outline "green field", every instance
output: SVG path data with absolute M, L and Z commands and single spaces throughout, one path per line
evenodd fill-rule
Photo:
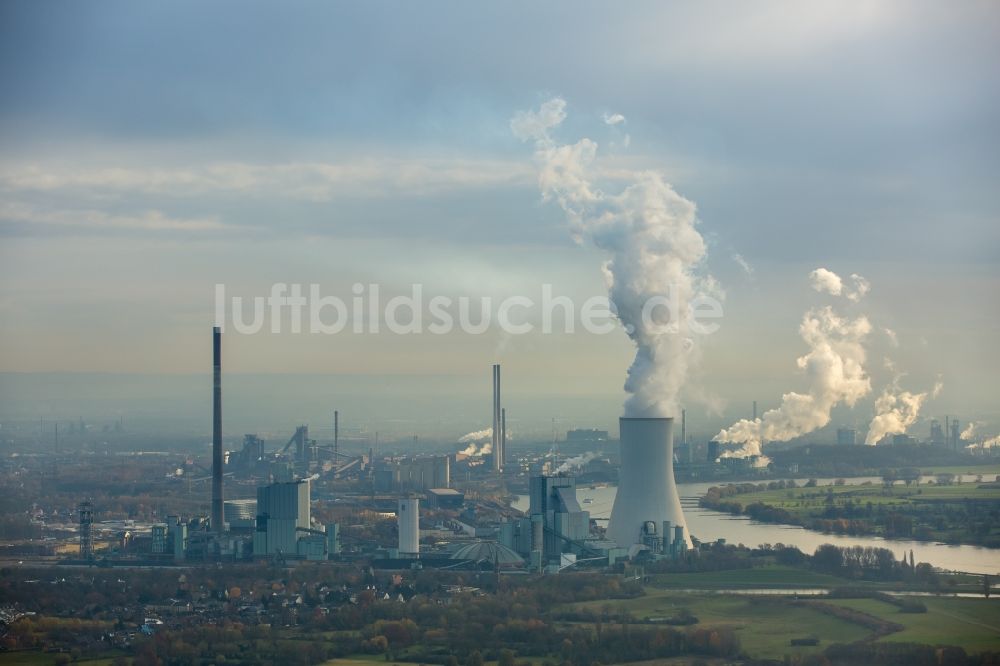
M 713 572 L 657 574 L 649 577 L 654 586 L 672 589 L 697 589 L 701 590 L 770 588 L 774 589 L 833 588 L 848 585 L 857 586 L 859 583 L 834 576 L 791 567 L 779 566 L 767 566 L 750 569 L 742 569 Z
M 756 598 L 736 595 L 684 593 L 661 590 L 649 590 L 647 595 L 634 599 L 611 602 L 615 610 L 625 609 L 638 619 L 675 616 L 681 609 L 687 609 L 699 618 L 699 627 L 728 626 L 737 630 L 744 651 L 754 657 L 780 658 L 784 655 L 805 654 L 821 651 L 832 643 L 852 642 L 865 638 L 870 632 L 865 628 L 802 606 L 793 606 L 778 598 Z M 790 639 L 814 636 L 820 639 L 819 645 L 814 647 L 790 647 Z M 571 606 L 599 611 L 609 602 L 600 601 L 575 604 Z
M 884 637 L 882 641 L 911 642 L 938 645 L 957 645 L 972 653 L 988 650 L 1000 650 L 1000 604 L 997 600 L 977 599 L 920 597 L 927 607 L 929 612 L 920 614 L 902 613 L 894 606 L 878 600 L 869 599 L 830 600 L 829 602 L 852 608 L 896 622 L 905 626 L 906 630 Z
M 756 502 L 760 502 L 783 509 L 800 518 L 808 517 L 828 506 L 827 497 L 832 493 L 835 506 L 842 506 L 851 500 L 855 505 L 865 506 L 869 503 L 895 508 L 917 503 L 946 502 L 959 502 L 967 499 L 983 501 L 1000 501 L 1000 486 L 984 487 L 974 483 L 949 485 L 928 485 L 912 486 L 896 485 L 886 489 L 880 484 L 856 486 L 816 486 L 818 487 L 762 491 L 737 495 L 726 499 L 746 505 Z
M 939 466 L 935 467 L 921 468 L 924 473 L 931 475 L 943 473 L 982 475 L 985 481 L 992 481 L 991 475 L 996 475 L 1000 474 L 1000 464 L 991 464 L 978 466 L 973 465 L 955 466 Z
M 871 634 L 869 629 L 849 621 L 833 617 L 804 605 L 793 605 L 791 598 L 753 597 L 711 592 L 694 593 L 648 588 L 645 596 L 629 600 L 601 601 L 572 604 L 567 608 L 585 608 L 599 612 L 610 605 L 615 612 L 625 610 L 638 620 L 675 616 L 684 608 L 699 618 L 698 627 L 729 626 L 737 630 L 744 651 L 752 657 L 781 659 L 784 655 L 804 654 L 822 651 L 832 643 L 850 643 L 868 638 Z M 902 613 L 896 606 L 873 599 L 822 599 L 826 603 L 845 606 L 904 626 L 906 630 L 888 635 L 880 640 L 938 645 L 958 645 L 973 654 L 986 650 L 1000 650 L 1000 600 L 947 597 L 919 597 L 929 610 L 924 614 Z M 809 573 L 775 567 L 751 571 L 764 573 L 767 584 L 778 587 L 772 580 L 790 573 Z M 790 647 L 790 639 L 813 636 L 821 640 L 817 647 Z M 750 571 L 712 574 L 679 574 L 671 577 L 691 576 L 725 578 L 736 575 L 746 576 Z M 813 578 L 809 586 L 818 586 L 820 581 Z M 725 585 L 736 588 L 730 580 Z

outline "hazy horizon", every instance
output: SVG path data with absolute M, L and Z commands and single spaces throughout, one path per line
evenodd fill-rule
M 811 351 L 800 334 L 804 313 L 829 306 L 844 320 L 869 322 L 863 372 L 871 387 L 851 410 L 837 390 L 817 401 L 821 411 L 834 399 L 828 430 L 842 423 L 866 429 L 882 392 L 924 397 L 911 430 L 924 433 L 927 419 L 954 415 L 991 438 L 1000 432 L 996 379 L 1000 374 L 1000 203 L 998 199 L 1000 14 L 992 3 L 762 4 L 672 4 L 519 6 L 518 13 L 480 5 L 311 5 L 294 12 L 267 6 L 245 13 L 240 4 L 69 4 L 53 12 L 26 1 L 0 7 L 0 147 L 0 389 L 4 413 L 28 419 L 72 403 L 111 413 L 153 408 L 208 428 L 208 382 L 172 383 L 171 375 L 207 377 L 216 284 L 242 298 L 265 297 L 275 283 L 317 285 L 347 300 L 353 285 L 379 284 L 386 299 L 421 285 L 429 297 L 536 297 L 544 284 L 578 304 L 608 291 L 601 265 L 612 255 L 587 239 L 574 243 L 571 214 L 539 184 L 539 145 L 595 146 L 589 186 L 607 199 L 652 172 L 698 210 L 694 228 L 704 243 L 680 275 L 696 274 L 721 300 L 724 316 L 677 378 L 679 404 L 720 428 L 748 415 L 750 401 L 776 409 L 786 394 L 818 390 L 797 360 Z M 339 404 L 365 424 L 398 423 L 430 435 L 488 425 L 488 367 L 503 363 L 507 406 L 528 432 L 542 432 L 553 416 L 582 427 L 614 428 L 635 348 L 623 332 L 509 335 L 492 324 L 484 334 L 225 334 L 226 433 L 324 418 Z M 817 268 L 864 278 L 871 291 L 856 301 L 812 288 L 809 274 Z M 159 377 L 104 387 L 105 399 L 72 378 L 46 387 L 36 373 L 99 373 Z M 566 114 L 528 142 L 512 131 L 512 119 L 559 100 Z M 284 375 L 369 377 L 366 392 L 301 390 Z M 452 377 L 448 382 L 384 382 L 382 377 Z

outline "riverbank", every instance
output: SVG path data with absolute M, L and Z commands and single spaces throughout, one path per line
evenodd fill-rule
M 828 485 L 809 483 L 802 487 L 781 481 L 756 484 L 734 484 L 710 488 L 699 501 L 701 507 L 766 523 L 793 525 L 820 532 L 853 536 L 868 536 L 1000 548 L 1000 522 L 994 518 L 1000 511 L 1000 483 L 952 483 L 946 478 L 943 483 L 890 485 L 868 482 L 858 486 L 836 481 Z
M 1000 559 L 996 550 L 977 546 L 949 545 L 943 543 L 913 540 L 887 539 L 876 536 L 854 536 L 819 532 L 792 525 L 762 523 L 745 516 L 737 516 L 699 507 L 698 502 L 715 484 L 705 483 L 679 484 L 678 488 L 690 534 L 701 541 L 708 542 L 724 539 L 731 544 L 745 544 L 752 547 L 762 544 L 783 544 L 796 547 L 805 553 L 813 553 L 819 546 L 828 543 L 842 547 L 853 546 L 888 548 L 901 556 L 903 552 L 914 551 L 917 562 L 925 562 L 944 571 L 958 571 L 1000 576 Z M 607 521 L 618 489 L 614 485 L 598 488 L 578 487 L 577 497 L 583 507 L 598 522 Z M 879 478 L 847 478 L 846 484 L 879 483 Z M 527 496 L 521 496 L 512 504 L 516 509 L 527 511 L 529 502 Z M 818 480 L 821 485 L 836 482 L 833 478 Z M 808 479 L 796 478 L 796 485 L 804 485 Z

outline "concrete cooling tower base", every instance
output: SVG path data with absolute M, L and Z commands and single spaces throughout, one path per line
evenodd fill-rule
M 692 547 L 691 537 L 688 531 L 674 479 L 673 460 L 673 418 L 624 418 L 620 419 L 620 448 L 621 464 L 618 489 L 607 531 L 608 538 L 625 548 L 642 541 L 643 525 L 650 520 L 659 532 L 664 522 L 669 520 L 671 527 L 684 526 L 684 538 L 688 548 Z

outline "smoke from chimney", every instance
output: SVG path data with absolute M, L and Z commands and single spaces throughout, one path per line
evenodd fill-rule
M 625 404 L 626 417 L 666 417 L 678 413 L 678 395 L 687 376 L 689 367 L 697 358 L 698 346 L 687 322 L 693 298 L 716 290 L 715 281 L 695 274 L 706 253 L 705 243 L 697 228 L 696 205 L 675 192 L 658 171 L 616 172 L 616 179 L 625 181 L 624 187 L 615 193 L 600 188 L 592 181 L 598 145 L 588 137 L 567 145 L 559 145 L 549 134 L 566 119 L 566 101 L 554 97 L 535 110 L 518 112 L 511 121 L 511 130 L 520 139 L 533 141 L 539 169 L 539 183 L 544 199 L 557 201 L 567 216 L 575 240 L 588 240 L 611 256 L 603 265 L 610 298 L 618 318 L 637 348 L 624 388 L 630 394 Z M 676 303 L 673 320 L 643 316 L 643 308 L 655 298 Z
M 762 418 L 742 419 L 719 433 L 714 439 L 720 442 L 742 444 L 738 450 L 725 452 L 723 457 L 744 457 L 761 454 L 761 441 L 786 441 L 812 432 L 829 424 L 831 410 L 840 403 L 852 406 L 871 391 L 870 381 L 865 370 L 866 353 L 863 343 L 872 329 L 868 319 L 863 316 L 853 319 L 839 316 L 829 305 L 822 308 L 809 310 L 804 316 L 799 328 L 800 335 L 809 347 L 809 353 L 797 359 L 797 365 L 810 381 L 807 393 L 790 392 L 783 395 L 780 407 L 763 412 Z M 832 275 L 839 285 L 839 277 L 823 268 L 810 274 L 815 284 L 818 271 L 828 282 L 834 283 L 826 274 Z
M 886 388 L 876 401 L 876 414 L 870 424 L 866 439 L 864 444 L 873 446 L 877 444 L 885 437 L 889 435 L 905 433 L 908 427 L 915 423 L 923 404 L 928 396 L 928 392 L 916 393 L 901 390 L 899 383 L 901 377 L 897 376 L 890 387 Z M 943 387 L 939 381 L 930 394 L 936 397 Z
M 592 452 L 588 452 L 568 459 L 558 466 L 555 472 L 556 474 L 567 473 L 573 470 L 582 468 L 597 457 L 597 454 Z
M 491 441 L 493 432 L 490 427 L 485 429 L 471 432 L 459 438 L 458 443 L 470 445 L 458 453 L 469 456 L 481 456 L 490 455 L 494 449 Z

